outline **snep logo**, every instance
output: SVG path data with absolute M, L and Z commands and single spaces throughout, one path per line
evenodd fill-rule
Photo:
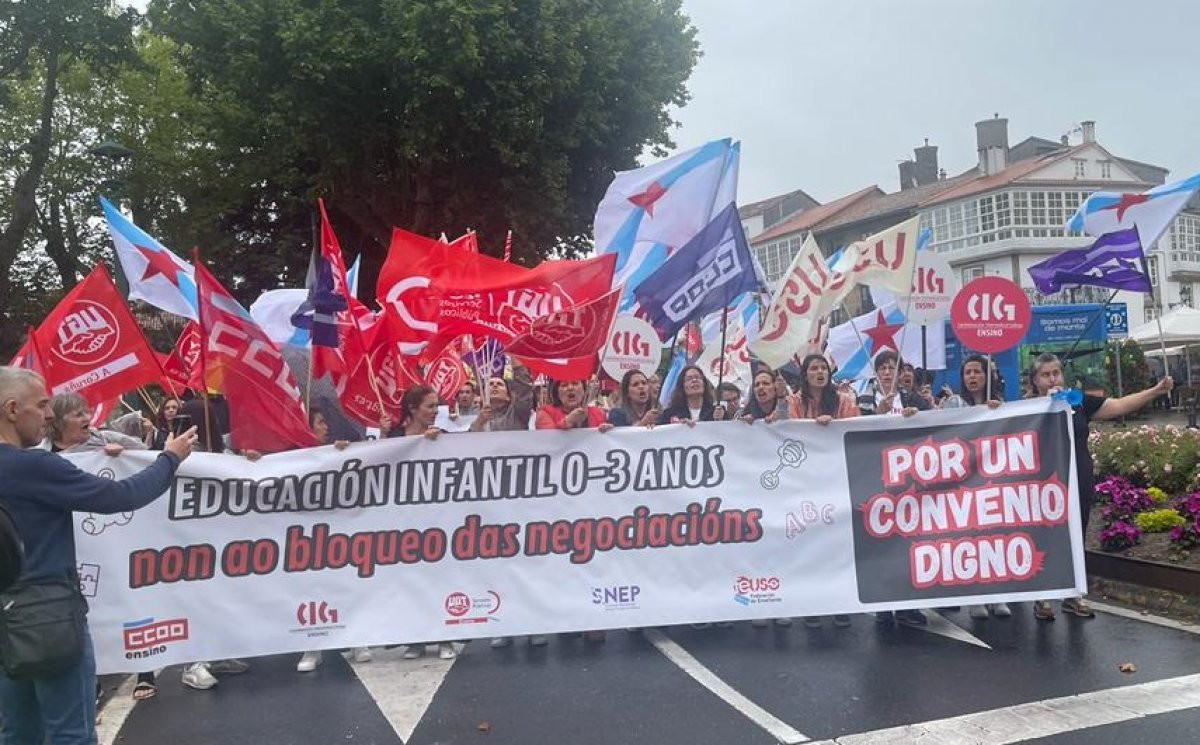
M 785 521 L 785 537 L 790 540 L 802 535 L 808 527 L 819 524 L 830 525 L 834 524 L 835 505 L 829 504 L 818 505 L 811 501 L 807 500 L 800 503 L 799 508 L 796 512 L 788 512 Z
M 1011 322 L 1016 320 L 1016 304 L 1007 301 L 1003 295 L 989 292 L 982 292 L 973 295 L 968 299 L 967 306 L 968 317 L 972 320 L 979 321 L 1007 321 Z
M 458 591 L 448 594 L 443 602 L 445 614 L 449 617 L 443 620 L 446 625 L 459 625 L 485 623 L 492 621 L 499 621 L 497 614 L 501 606 L 501 596 L 493 590 L 487 590 L 482 593 L 472 595 Z
M 329 636 L 332 632 L 346 628 L 340 622 L 340 614 L 338 610 L 326 601 L 317 601 L 313 600 L 301 602 L 295 609 L 295 618 L 300 626 L 289 629 L 290 633 L 301 633 L 310 637 Z
M 743 574 L 736 577 L 734 581 L 734 602 L 747 606 L 759 604 L 778 603 L 782 601 L 781 593 L 782 581 L 778 576 L 771 575 L 763 576 L 755 576 Z
M 100 566 L 96 564 L 86 563 L 79 563 L 77 566 L 77 573 L 81 592 L 85 597 L 92 598 L 96 597 L 100 573 Z
M 641 588 L 637 585 L 612 585 L 608 586 L 596 587 L 591 588 L 591 602 L 595 605 L 600 606 L 606 611 L 616 611 L 635 610 L 639 608 L 638 599 L 641 593 Z
M 170 643 L 189 640 L 189 622 L 187 618 L 177 618 L 158 621 L 151 617 L 134 621 L 124 622 L 123 627 L 123 640 L 126 659 L 142 659 L 164 653 Z
M 90 364 L 102 361 L 112 354 L 119 342 L 118 323 L 111 311 L 98 303 L 82 300 L 75 302 L 71 312 L 67 314 L 59 328 L 56 340 L 50 349 L 54 354 L 65 361 L 75 364 Z

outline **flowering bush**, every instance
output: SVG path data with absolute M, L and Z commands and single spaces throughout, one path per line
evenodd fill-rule
M 1166 532 L 1175 527 L 1185 524 L 1186 520 L 1177 510 L 1169 508 L 1145 511 L 1135 515 L 1134 521 L 1138 528 L 1145 533 L 1155 533 Z
M 1136 515 L 1152 508 L 1153 503 L 1146 490 L 1131 483 L 1128 479 L 1118 476 L 1111 476 L 1095 486 L 1095 491 L 1105 505 L 1101 511 L 1101 518 L 1105 527 L 1111 527 L 1118 522 L 1129 522 L 1135 519 Z
M 1100 547 L 1106 551 L 1117 551 L 1126 549 L 1135 545 L 1140 541 L 1141 531 L 1135 526 L 1123 520 L 1117 520 L 1099 534 Z
M 1189 550 L 1200 546 L 1200 492 L 1194 492 L 1186 497 L 1180 502 L 1178 510 L 1183 520 L 1182 524 L 1176 526 L 1171 530 L 1170 539 L 1173 546 L 1180 549 Z
M 1103 477 L 1114 475 L 1124 476 L 1139 486 L 1157 485 L 1167 494 L 1180 493 L 1200 486 L 1200 431 L 1168 425 L 1162 428 L 1146 426 L 1131 429 L 1096 432 L 1089 436 L 1089 446 L 1095 462 L 1097 476 Z
M 1147 495 L 1156 506 L 1164 503 L 1167 501 L 1168 497 L 1167 493 L 1162 489 L 1154 486 L 1147 488 Z

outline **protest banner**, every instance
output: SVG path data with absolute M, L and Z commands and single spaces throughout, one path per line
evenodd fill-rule
M 1007 404 L 996 412 L 980 406 L 901 417 L 866 417 L 832 422 L 718 423 L 592 431 L 546 431 L 403 438 L 274 454 L 253 462 L 234 456 L 197 453 L 183 464 L 169 494 L 135 514 L 76 516 L 78 553 L 100 672 L 147 670 L 181 662 L 314 649 L 708 621 L 890 610 L 1072 596 L 1084 591 L 1084 572 L 1067 404 L 1045 398 Z M 81 467 L 118 479 L 142 469 L 154 453 L 128 451 L 115 459 L 96 452 L 70 456 Z

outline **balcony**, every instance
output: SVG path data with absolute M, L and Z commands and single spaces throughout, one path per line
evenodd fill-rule
M 1200 253 L 1187 251 L 1171 251 L 1169 254 L 1168 275 L 1169 280 L 1186 282 L 1200 280 Z

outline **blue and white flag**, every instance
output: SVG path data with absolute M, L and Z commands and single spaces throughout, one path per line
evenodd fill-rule
M 922 357 L 922 333 L 918 324 L 906 324 L 905 314 L 894 302 L 831 329 L 829 333 L 827 353 L 838 368 L 833 377 L 836 380 L 865 380 L 874 376 L 873 359 L 886 348 L 896 352 L 902 359 L 920 367 Z M 933 370 L 945 369 L 945 323 L 938 323 L 927 326 L 924 355 L 926 369 Z
M 1138 229 L 1142 247 L 1153 247 L 1156 241 L 1160 238 L 1200 185 L 1200 173 L 1186 179 L 1159 186 L 1142 193 L 1129 194 L 1103 191 L 1094 193 L 1085 200 L 1065 226 L 1067 231 L 1095 236 L 1099 236 L 1134 227 Z
M 629 311 L 634 304 L 634 292 L 639 284 L 661 267 L 670 255 L 694 237 L 727 205 L 735 201 L 741 145 L 723 138 L 644 168 L 617 173 L 597 209 L 594 227 L 595 246 L 599 254 L 616 253 L 618 257 L 612 287 L 625 286 L 620 310 Z
M 249 308 L 250 316 L 276 345 L 303 348 L 311 346 L 311 334 L 308 328 L 299 328 L 292 324 L 291 318 L 308 298 L 307 289 L 274 289 L 262 293 Z
M 688 322 L 724 308 L 744 293 L 758 290 L 762 286 L 735 205 L 730 202 L 705 228 L 667 260 L 660 269 L 641 283 L 634 292 L 643 314 L 654 327 L 662 340 L 666 341 Z
M 1146 267 L 1146 261 L 1137 227 L 1101 235 L 1091 247 L 1065 251 L 1027 269 L 1040 294 L 1052 294 L 1059 291 L 1064 285 L 1087 285 L 1146 293 L 1152 290 Z
M 112 238 L 117 258 L 128 281 L 130 299 L 140 299 L 161 309 L 197 321 L 197 292 L 191 264 L 180 258 L 130 221 L 104 197 L 99 198 Z

